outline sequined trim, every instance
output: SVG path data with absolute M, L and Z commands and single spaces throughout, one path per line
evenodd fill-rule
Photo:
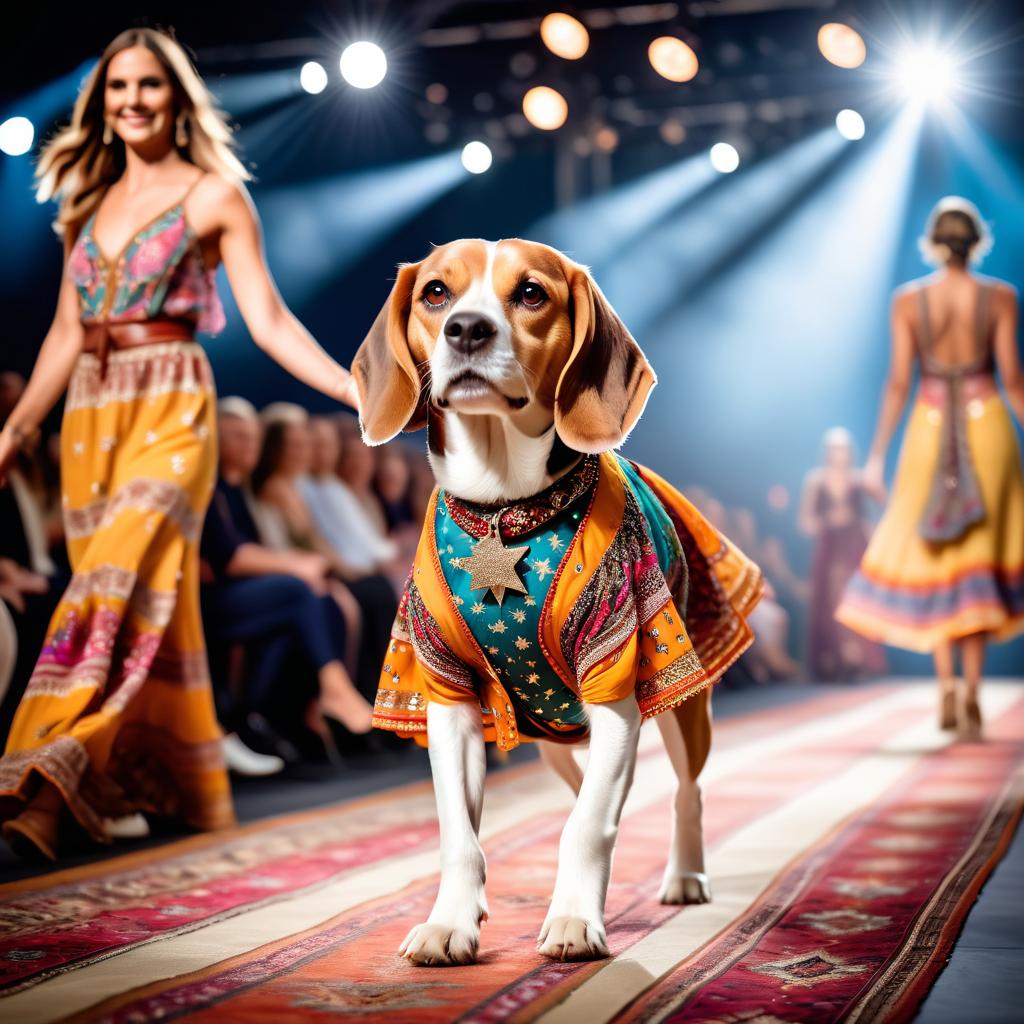
M 186 540 L 193 542 L 198 539 L 202 522 L 191 507 L 189 494 L 184 488 L 169 481 L 139 478 L 129 481 L 110 498 L 104 498 L 78 509 L 64 509 L 64 519 L 67 537 L 74 540 L 92 536 L 98 528 L 112 525 L 118 513 L 128 508 L 164 514 L 175 523 Z
M 687 653 L 655 673 L 650 678 L 637 682 L 636 695 L 643 714 L 647 717 L 679 701 L 681 690 L 687 696 L 701 688 L 700 685 L 691 691 L 686 687 L 678 687 L 679 683 L 691 684 L 698 682 L 710 681 L 707 677 L 700 658 L 694 649 Z
M 101 380 L 99 359 L 94 355 L 85 352 L 79 357 L 70 382 L 65 407 L 66 411 L 88 408 L 99 408 L 109 403 L 128 403 L 173 392 L 193 394 L 213 390 L 213 377 L 205 353 L 196 342 L 170 342 L 111 352 L 105 375 Z
M 559 638 L 562 654 L 567 664 L 573 668 L 577 680 L 583 680 L 590 669 L 620 648 L 672 598 L 660 569 L 656 553 L 644 526 L 643 516 L 631 492 L 626 490 L 622 525 L 561 627 Z
M 597 456 L 587 456 L 570 472 L 540 493 L 503 509 L 499 525 L 501 535 L 509 539 L 525 535 L 543 526 L 594 487 L 599 476 L 599 462 Z M 463 501 L 445 492 L 444 503 L 452 520 L 468 535 L 480 538 L 486 536 L 490 528 L 490 517 L 499 510 L 497 506 L 489 510 L 484 506 Z
M 415 583 L 410 582 L 407 589 L 406 614 L 410 637 L 416 656 L 427 669 L 451 684 L 470 691 L 474 691 L 473 678 L 468 668 L 461 662 L 448 643 L 440 626 L 428 610 Z
M 115 565 L 103 565 L 89 572 L 75 574 L 62 599 L 65 604 L 81 605 L 93 599 L 125 601 L 133 611 L 153 624 L 162 627 L 168 624 L 178 598 L 177 591 L 158 591 L 138 585 L 136 573 Z

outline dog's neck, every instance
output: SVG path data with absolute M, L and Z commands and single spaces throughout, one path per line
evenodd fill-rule
M 524 499 L 542 491 L 577 463 L 582 456 L 566 446 L 557 435 L 553 421 L 548 426 L 534 425 L 534 430 L 524 429 L 507 417 L 495 415 L 471 415 L 431 408 L 428 429 L 428 455 L 435 477 L 442 488 L 455 497 L 481 504 L 500 504 Z

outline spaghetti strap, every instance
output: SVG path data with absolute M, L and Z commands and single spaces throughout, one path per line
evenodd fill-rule
M 199 176 L 188 188 L 176 205 L 184 206 L 184 204 L 191 194 L 201 181 L 205 179 L 207 172 L 202 172 Z
M 975 330 L 975 361 L 979 362 L 988 357 L 989 325 L 989 311 L 992 288 L 987 284 L 979 282 L 979 292 L 976 305 Z

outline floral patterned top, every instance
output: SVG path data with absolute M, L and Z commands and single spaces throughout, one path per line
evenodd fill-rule
M 69 263 L 69 274 L 78 291 L 82 320 L 87 323 L 105 320 L 112 322 L 136 321 L 161 317 L 195 318 L 198 331 L 216 335 L 225 326 L 225 316 L 215 285 L 215 270 L 206 266 L 198 240 L 186 218 L 183 198 L 136 233 L 114 260 L 110 260 L 102 253 L 94 235 L 96 212 L 88 219 L 73 248 Z

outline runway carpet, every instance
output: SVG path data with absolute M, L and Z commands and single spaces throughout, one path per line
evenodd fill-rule
M 703 778 L 713 904 L 697 908 L 662 907 L 656 900 L 668 839 L 672 776 L 654 728 L 645 729 L 637 775 L 620 834 L 607 911 L 611 958 L 594 964 L 556 964 L 538 957 L 533 947 L 553 881 L 559 832 L 569 804 L 569 793 L 535 762 L 497 773 L 489 782 L 483 827 L 491 918 L 484 926 L 480 964 L 452 969 L 414 968 L 394 953 L 408 928 L 427 915 L 436 885 L 437 831 L 430 787 L 421 783 L 339 807 L 272 819 L 217 837 L 205 836 L 0 888 L 0 1019 L 26 1023 L 56 1020 L 324 1021 L 342 1016 L 394 1022 L 503 1021 L 747 1024 L 908 1020 L 938 974 L 977 891 L 1011 839 L 1020 811 L 1024 732 L 1024 687 L 998 683 L 985 690 L 989 740 L 954 744 L 934 727 L 933 691 L 919 686 L 878 685 L 812 697 L 800 704 L 731 719 L 717 726 L 714 753 Z

